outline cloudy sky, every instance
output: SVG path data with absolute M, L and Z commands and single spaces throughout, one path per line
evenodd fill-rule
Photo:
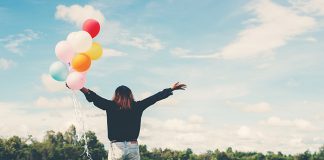
M 157 147 L 177 149 L 191 148 L 196 152 L 232 147 L 243 151 L 281 151 L 285 153 L 295 153 L 307 150 L 316 151 L 324 142 L 324 74 L 323 70 L 324 66 L 324 2 L 320 0 L 260 0 L 256 1 L 238 0 L 228 2 L 208 0 L 197 1 L 191 0 L 164 0 L 160 1 L 148 0 L 141 1 L 129 0 L 107 0 L 56 1 L 24 0 L 19 1 L 1 0 L 0 5 L 1 29 L 0 34 L 0 136 L 5 137 L 16 135 L 27 137 L 30 133 L 40 140 L 47 130 L 64 131 L 75 121 L 71 92 L 65 88 L 63 83 L 54 82 L 48 74 L 48 69 L 51 63 L 57 60 L 54 51 L 56 43 L 65 39 L 68 33 L 79 30 L 83 21 L 88 18 L 95 18 L 102 23 L 101 32 L 94 40 L 104 46 L 104 57 L 93 63 L 87 77 L 86 86 L 107 98 L 111 98 L 115 88 L 122 84 L 129 86 L 133 91 L 136 99 L 139 100 L 170 86 L 174 82 L 179 81 L 188 84 L 188 90 L 175 92 L 173 96 L 146 110 L 143 116 L 140 143 L 147 144 L 149 148 Z M 87 103 L 82 94 L 77 93 L 82 106 L 87 129 L 94 130 L 103 143 L 108 144 L 105 112 Z

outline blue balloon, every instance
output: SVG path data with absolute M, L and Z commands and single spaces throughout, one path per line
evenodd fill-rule
M 52 63 L 49 69 L 49 73 L 52 77 L 54 79 L 57 81 L 65 81 L 67 77 L 69 72 L 67 66 L 62 62 L 59 61 Z

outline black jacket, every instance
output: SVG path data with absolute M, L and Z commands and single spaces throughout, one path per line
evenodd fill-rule
M 166 98 L 172 95 L 172 88 L 167 88 L 145 99 L 140 101 L 136 101 L 131 104 L 131 109 L 120 109 L 113 101 L 105 99 L 98 95 L 90 89 L 88 93 L 84 93 L 86 98 L 89 102 L 93 102 L 94 105 L 101 109 L 106 111 L 107 119 L 108 137 L 110 141 L 126 141 L 137 140 L 140 131 L 141 119 L 143 111 L 148 107 L 152 105 L 158 101 Z

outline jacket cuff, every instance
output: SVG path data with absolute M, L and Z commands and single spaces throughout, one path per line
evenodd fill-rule
M 166 88 L 165 90 L 169 95 L 173 95 L 173 89 L 171 88 Z
M 88 92 L 82 92 L 85 96 L 88 102 L 93 102 L 93 97 L 95 93 L 93 91 L 89 90 Z

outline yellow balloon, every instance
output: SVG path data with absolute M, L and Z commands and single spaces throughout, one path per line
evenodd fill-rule
M 89 56 L 91 59 L 91 60 L 95 60 L 99 59 L 102 55 L 103 51 L 101 45 L 99 43 L 95 42 L 94 43 L 93 41 L 92 46 L 85 54 Z

